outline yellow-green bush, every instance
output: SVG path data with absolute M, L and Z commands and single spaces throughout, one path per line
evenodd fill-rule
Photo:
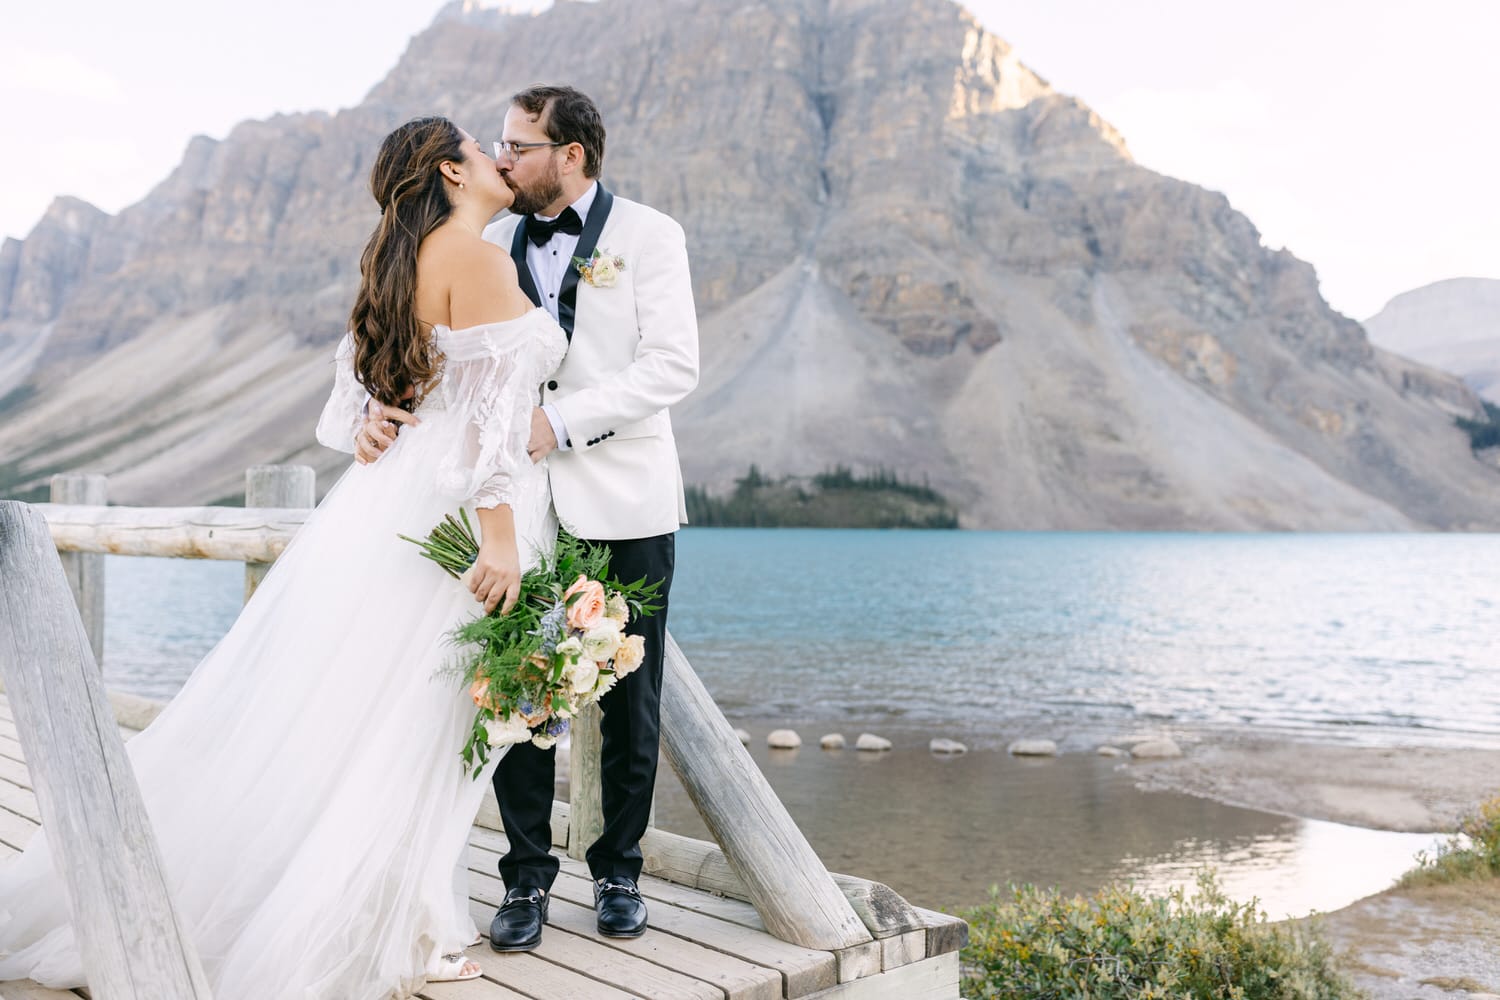
M 963 915 L 971 924 L 970 943 L 962 953 L 964 998 L 1026 998 L 1030 1000 L 1147 1000 L 1151 998 L 1210 1000 L 1333 1000 L 1360 995 L 1334 968 L 1331 950 L 1311 928 L 1269 923 L 1251 904 L 1237 904 L 1225 897 L 1211 872 L 1200 876 L 1196 896 L 1176 889 L 1164 897 L 1149 897 L 1126 886 L 1110 886 L 1088 898 L 1028 887 L 1012 889 L 1008 897 L 992 889 L 993 902 Z
M 1404 875 L 1399 884 L 1406 887 L 1500 877 L 1500 796 L 1482 803 L 1461 820 L 1459 831 L 1433 854 L 1423 852 L 1417 855 L 1418 866 Z

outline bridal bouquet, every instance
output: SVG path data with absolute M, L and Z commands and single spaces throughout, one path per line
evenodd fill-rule
M 528 741 L 545 750 L 569 729 L 569 721 L 584 707 L 595 702 L 641 663 L 644 653 L 642 637 L 622 634 L 630 619 L 655 614 L 659 585 L 642 580 L 627 584 L 607 579 L 609 553 L 561 531 L 551 557 L 523 575 L 518 600 L 506 615 L 496 610 L 457 628 L 451 636 L 464 653 L 453 668 L 475 703 L 476 712 L 468 739 L 460 753 L 467 771 L 476 778 L 486 763 L 491 749 Z M 460 580 L 475 560 L 480 547 L 465 511 L 449 515 L 422 540 L 399 536 L 421 548 L 423 555 Z

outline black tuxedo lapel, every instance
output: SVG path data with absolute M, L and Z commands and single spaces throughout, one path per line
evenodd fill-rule
M 613 197 L 600 183 L 575 251 L 575 257 L 588 260 L 596 247 L 597 242 L 612 207 Z M 580 278 L 579 270 L 575 263 L 570 261 L 560 288 L 558 303 L 559 321 L 570 342 L 574 331 L 577 289 Z M 522 253 L 524 257 L 524 234 L 521 235 Z
M 526 225 L 526 217 L 522 215 L 514 232 L 510 253 L 516 265 L 520 287 L 534 305 L 541 307 L 542 302 L 528 265 L 526 251 L 527 246 Z

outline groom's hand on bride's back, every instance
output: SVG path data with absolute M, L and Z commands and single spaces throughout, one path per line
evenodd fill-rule
M 420 421 L 413 415 L 396 407 L 387 407 L 372 399 L 367 405 L 366 418 L 355 438 L 355 459 L 361 464 L 368 464 L 377 460 L 389 446 L 393 444 L 399 431 L 399 425 L 416 426 Z

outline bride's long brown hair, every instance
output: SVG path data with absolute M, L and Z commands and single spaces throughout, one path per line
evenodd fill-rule
M 452 122 L 441 116 L 416 118 L 398 127 L 383 141 L 370 176 L 370 189 L 381 209 L 381 217 L 361 256 L 361 283 L 348 325 L 353 333 L 354 367 L 359 382 L 381 404 L 398 405 L 409 391 L 414 393 L 412 409 L 436 377 L 441 358 L 422 329 L 415 312 L 417 253 L 424 238 L 450 217 L 452 209 L 439 166 L 443 161 L 463 161 L 462 134 Z

